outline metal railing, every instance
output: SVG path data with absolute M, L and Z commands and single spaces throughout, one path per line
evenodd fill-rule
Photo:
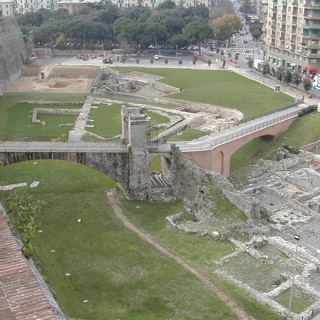
M 204 151 L 211 150 L 216 147 L 220 145 L 224 144 L 236 139 L 253 133 L 269 127 L 273 125 L 284 121 L 298 116 L 298 109 L 293 111 L 270 119 L 263 120 L 263 118 L 259 118 L 259 123 L 253 124 L 257 122 L 258 118 L 249 121 L 244 123 L 239 124 L 224 131 L 222 131 L 216 136 L 210 136 L 211 138 L 206 137 L 206 140 L 200 141 L 196 144 L 192 145 L 188 143 L 176 143 L 182 151 Z M 254 123 L 250 126 L 250 122 Z

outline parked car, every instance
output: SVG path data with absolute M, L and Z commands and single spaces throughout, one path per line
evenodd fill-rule
M 159 55 L 154 55 L 154 60 L 159 60 Z
M 113 62 L 113 61 L 110 57 L 106 57 L 108 58 L 103 59 L 103 63 L 106 64 L 112 64 Z

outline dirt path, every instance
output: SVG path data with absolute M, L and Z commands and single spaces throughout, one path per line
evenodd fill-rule
M 255 320 L 248 315 L 228 296 L 220 290 L 213 284 L 209 280 L 206 276 L 198 271 L 181 258 L 173 253 L 171 250 L 162 246 L 157 242 L 147 233 L 141 230 L 131 223 L 123 213 L 121 208 L 118 205 L 116 199 L 116 191 L 111 191 L 106 194 L 117 218 L 122 221 L 125 227 L 136 233 L 139 237 L 153 246 L 159 251 L 166 256 L 174 260 L 186 270 L 190 272 L 208 288 L 212 292 L 228 306 L 231 310 L 239 319 L 246 320 Z

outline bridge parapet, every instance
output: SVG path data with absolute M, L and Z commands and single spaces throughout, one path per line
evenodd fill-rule
M 227 143 L 234 140 L 254 133 L 266 128 L 273 126 L 277 124 L 285 121 L 289 119 L 296 118 L 298 114 L 302 107 L 295 104 L 294 108 L 282 110 L 254 120 L 250 120 L 249 122 L 241 123 L 218 133 L 219 134 L 209 135 L 196 140 L 197 141 L 185 142 L 175 142 L 182 152 L 193 152 L 206 151 L 211 150 L 219 146 Z

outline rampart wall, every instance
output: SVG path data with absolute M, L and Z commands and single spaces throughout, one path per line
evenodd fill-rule
M 0 20 L 0 94 L 12 83 L 19 78 L 23 64 L 29 59 L 30 55 L 26 45 L 21 31 L 17 21 L 14 17 L 2 17 Z

